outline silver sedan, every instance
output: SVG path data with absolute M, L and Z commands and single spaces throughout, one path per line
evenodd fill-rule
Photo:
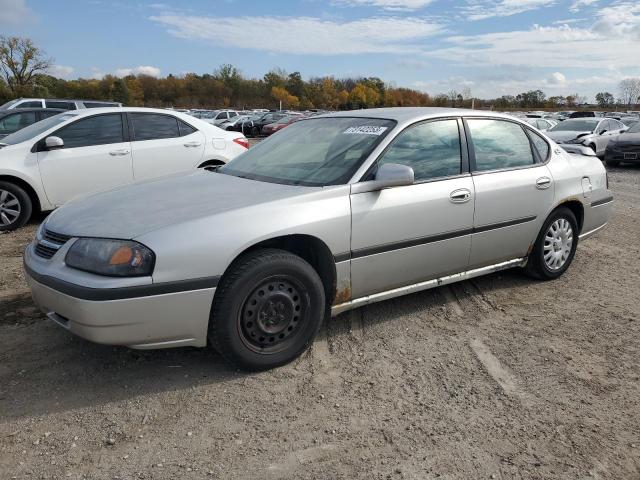
M 564 121 L 552 127 L 547 131 L 547 135 L 570 152 L 582 151 L 584 147 L 590 148 L 599 156 L 603 156 L 610 140 L 614 140 L 622 133 L 628 129 L 625 125 L 614 119 L 592 118 L 572 118 Z
M 602 228 L 610 217 L 612 202 L 604 168 L 594 155 L 570 155 L 526 123 L 506 115 L 468 110 L 423 108 L 396 108 L 344 112 L 317 116 L 293 124 L 217 170 L 170 177 L 83 197 L 55 211 L 41 226 L 25 254 L 25 268 L 34 299 L 52 320 L 73 333 L 96 342 L 146 348 L 211 345 L 241 369 L 265 369 L 288 363 L 306 349 L 327 317 L 367 304 L 517 266 L 537 279 L 550 280 L 560 277 L 572 263 L 578 242 Z

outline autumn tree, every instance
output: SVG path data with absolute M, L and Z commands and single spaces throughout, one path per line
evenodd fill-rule
M 0 36 L 0 68 L 9 89 L 14 96 L 27 95 L 31 89 L 33 80 L 36 74 L 45 72 L 52 66 L 52 60 L 45 57 L 44 53 L 28 38 Z
M 282 105 L 285 106 L 294 108 L 299 105 L 299 98 L 296 96 L 290 94 L 285 88 L 274 86 L 271 90 L 271 95 L 273 99 L 279 102 L 282 102 Z

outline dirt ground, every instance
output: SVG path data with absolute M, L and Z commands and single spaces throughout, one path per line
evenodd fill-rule
M 526 278 L 517 271 L 509 271 L 369 306 L 332 319 L 307 354 L 291 365 L 267 373 L 245 374 L 232 370 L 209 348 L 143 352 L 92 344 L 72 336 L 44 318 L 32 305 L 21 268 L 21 255 L 37 224 L 0 238 L 0 478 L 172 479 L 177 478 L 261 479 L 290 478 L 315 479 L 640 479 L 640 168 L 618 168 L 609 173 L 616 200 L 614 217 L 607 229 L 580 245 L 573 265 L 562 279 L 544 284 Z

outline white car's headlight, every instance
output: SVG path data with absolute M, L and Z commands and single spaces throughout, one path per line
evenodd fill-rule
M 87 238 L 80 238 L 71 246 L 65 258 L 66 266 L 101 275 L 119 277 L 148 276 L 152 274 L 155 261 L 155 255 L 150 249 L 140 243 L 128 240 L 122 240 Z

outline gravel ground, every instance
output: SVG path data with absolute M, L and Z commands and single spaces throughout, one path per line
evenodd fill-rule
M 209 348 L 143 352 L 92 344 L 74 337 L 46 320 L 32 305 L 21 268 L 21 255 L 37 224 L 0 238 L 0 478 L 171 479 L 175 478 L 430 479 L 639 479 L 640 471 L 640 167 L 611 170 L 611 185 L 616 197 L 615 216 L 607 229 L 580 245 L 573 265 L 563 279 L 547 283 L 532 281 L 513 270 L 365 307 L 333 319 L 303 358 L 275 371 L 249 375 L 233 371 Z

